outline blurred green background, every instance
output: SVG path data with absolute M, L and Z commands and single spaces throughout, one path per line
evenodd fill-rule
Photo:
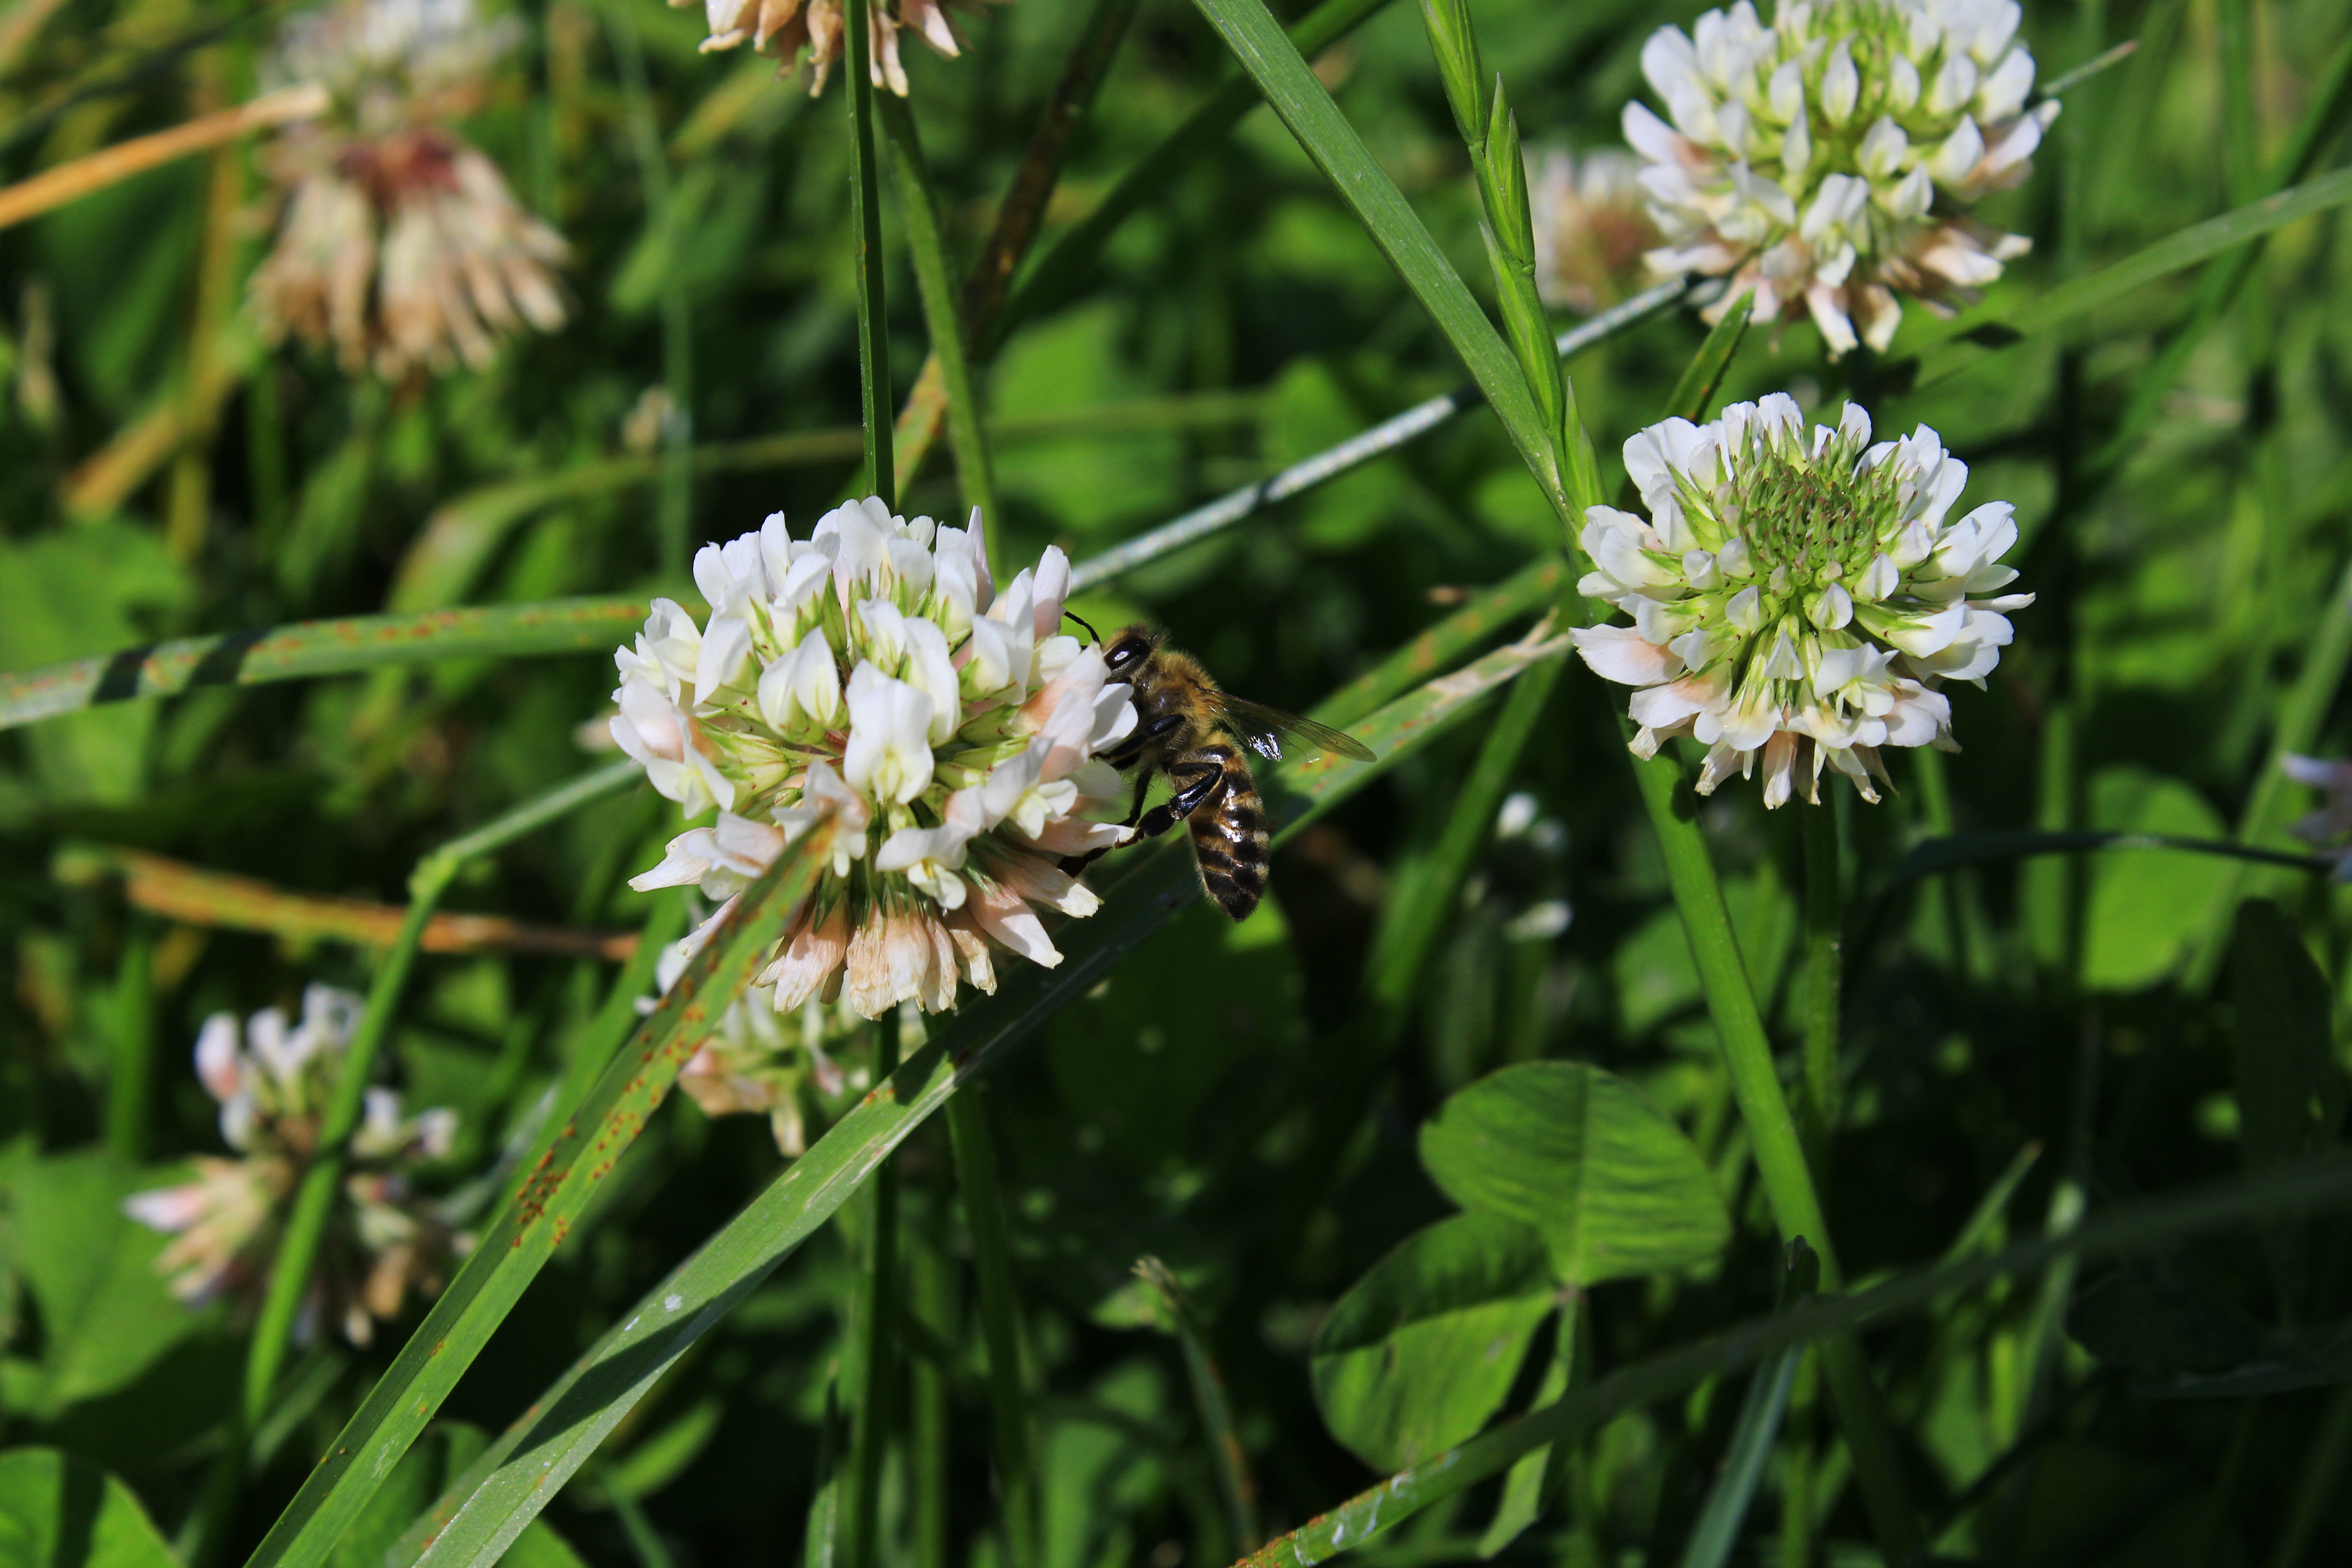
M 2352 752 L 2324 628 L 2342 615 L 2352 506 L 2352 236 L 2340 209 L 2271 237 L 2235 303 L 2116 468 L 2102 447 L 2196 285 L 2176 273 L 1922 394 L 1906 395 L 1883 363 L 1827 363 L 1809 326 L 1750 333 L 1724 396 L 1869 400 L 1883 436 L 1926 422 L 1972 466 L 1965 504 L 2007 499 L 2021 524 L 2023 582 L 2039 598 L 1987 691 L 1956 691 L 1948 796 L 1893 758 L 1899 795 L 1877 808 L 1838 794 L 1851 877 L 1846 1111 L 1832 1152 L 1832 1225 L 1850 1277 L 1927 1263 L 2105 1203 L 2231 1173 L 2240 1149 L 2236 1016 L 2224 961 L 2238 900 L 2279 900 L 2347 1005 L 2341 897 L 2321 879 L 2191 854 L 2007 859 L 1899 883 L 1908 850 L 1950 830 L 2103 828 L 2288 846 L 2302 789 L 2263 788 L 2299 691 L 2318 727 L 2298 742 Z M 268 228 L 250 145 L 182 161 L 0 234 L 0 668 L 16 670 L 168 637 L 386 609 L 693 589 L 656 526 L 657 463 L 541 486 L 636 454 L 628 416 L 665 380 L 664 310 L 691 322 L 690 410 L 698 445 L 854 424 L 858 405 L 845 97 L 773 80 L 774 62 L 701 53 L 695 11 L 549 0 L 463 130 L 559 229 L 573 320 L 480 373 L 384 384 L 236 324 Z M 1286 1529 L 1376 1478 L 1318 1407 L 1310 1367 L 1332 1305 L 1380 1258 L 1452 1208 L 1417 1152 L 1446 1097 L 1504 1066 L 1563 1058 L 1604 1068 L 1643 1089 L 1690 1136 L 1733 1222 L 1706 1264 L 1592 1287 L 1589 1356 L 1605 1371 L 1770 1308 L 1779 1258 L 1664 874 L 1618 752 L 1621 694 L 1578 668 L 1561 682 L 1406 1014 L 1367 1032 L 1357 1001 L 1385 913 L 1411 892 L 1480 742 L 1475 724 L 1389 773 L 1276 863 L 1275 897 L 1255 921 L 1191 910 L 990 1079 L 984 1091 L 1011 1193 L 1046 1477 L 1045 1568 L 1181 1563 L 1218 1550 L 1207 1451 L 1175 1341 L 1129 1270 L 1154 1253 L 1184 1279 L 1210 1327 L 1268 1521 Z M 189 1154 L 218 1152 L 213 1105 L 184 1069 L 205 1015 L 291 1002 L 307 981 L 366 987 L 368 951 L 168 921 L 127 905 L 118 882 L 52 874 L 60 845 L 127 847 L 305 893 L 395 901 L 422 851 L 592 762 L 580 728 L 606 710 L 604 655 L 444 665 L 250 689 L 200 690 L 0 731 L 0 1440 L 63 1448 L 121 1477 L 168 1539 L 194 1508 L 235 1394 L 240 1331 L 224 1309 L 184 1311 L 149 1270 L 158 1243 L 116 1205 Z M 2135 1564 L 2275 1563 L 2309 1454 L 2341 1465 L 2352 1237 L 2340 1216 L 2074 1278 L 2069 1300 L 2029 1278 L 1948 1303 L 1872 1341 L 1923 1508 L 1964 1561 Z M 1058 544 L 1080 560 L 1459 382 L 1458 364 L 1282 125 L 1262 109 L 1120 229 L 1082 290 L 1024 323 L 986 373 L 1005 556 Z M 1233 689 L 1304 710 L 1460 601 L 1559 545 L 1557 522 L 1483 413 L 1075 602 L 1097 625 L 1144 616 Z M 2073 91 L 2024 188 L 1984 211 L 2036 245 L 1993 292 L 2019 302 L 2242 203 L 2347 31 L 2328 0 L 2030 4 L 2025 29 L 2047 79 L 2137 37 L 2136 57 Z M 629 1495 L 680 1565 L 787 1561 L 799 1553 L 852 1271 L 830 1228 L 689 1355 L 517 1551 L 648 1563 L 612 1502 Z M 759 1120 L 669 1106 L 338 1560 L 365 1563 L 491 1432 L 774 1173 Z M 284 6 L 36 0 L 0 8 L 0 164 L 10 179 L 250 95 Z M 454 1190 L 504 1138 L 593 1009 L 612 968 L 528 955 L 427 956 L 395 1037 L 410 1105 L 464 1117 Z M 911 99 L 956 252 L 983 237 L 1086 9 L 1030 0 L 971 16 L 960 60 L 908 47 Z M 1627 1415 L 1568 1464 L 1562 1500 L 1509 1560 L 1671 1562 L 1722 1458 L 1745 1379 Z M 1491 298 L 1465 165 L 1414 8 L 1391 5 L 1323 57 L 1339 102 L 1475 290 Z M 1479 0 L 1480 35 L 1532 145 L 1613 143 L 1643 37 L 1700 7 Z M 634 929 L 650 898 L 623 879 L 658 859 L 674 810 L 645 792 L 599 804 L 499 855 L 450 903 L 542 924 Z M 940 1129 L 901 1156 L 917 1256 L 936 1259 L 951 1553 L 1000 1563 L 966 1241 Z M 1143 5 L 1047 214 L 1047 238 L 1081 216 L 1232 69 L 1192 9 Z M 1750 787 L 1727 786 L 1702 815 L 1744 950 L 1790 1041 L 1801 876 L 1793 811 L 1768 820 Z M 1611 489 L 1705 331 L 1673 311 L 1571 363 Z M 257 1539 L 404 1337 L 301 1352 L 304 1400 L 248 1484 L 236 1526 L 238 1555 Z M 856 482 L 856 459 L 701 475 L 691 540 L 732 538 L 779 508 L 803 531 Z M 1819 1561 L 1874 1561 L 1826 1409 L 1801 1378 L 1791 1440 L 1811 1455 L 1825 1514 Z M 611 29 L 642 39 L 672 196 L 651 218 Z M 1498 1487 L 1416 1520 L 1383 1562 L 1471 1560 Z M 886 205 L 892 356 L 903 396 L 927 347 L 894 194 Z M 2352 1555 L 2352 1504 L 2325 1491 L 2304 1562 Z M 1777 1562 L 1777 1458 L 1737 1560 Z M 959 510 L 943 448 L 900 500 L 943 519 Z M 912 1550 L 907 1459 L 886 1493 L 887 1557 Z M 151 1064 L 152 1096 L 109 1120 L 125 1063 Z M 2289 1337 L 2324 1370 L 2264 1384 Z M 1548 1352 L 1505 1378 L 1508 1409 L 1532 1399 Z

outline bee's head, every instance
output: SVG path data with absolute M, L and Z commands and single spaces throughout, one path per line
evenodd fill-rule
M 1105 650 L 1105 662 L 1111 676 L 1118 677 L 1133 669 L 1154 652 L 1160 639 L 1159 634 L 1145 626 L 1138 625 L 1124 629 L 1114 637 Z

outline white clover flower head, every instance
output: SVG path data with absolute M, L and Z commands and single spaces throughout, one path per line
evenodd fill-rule
M 274 1007 L 255 1013 L 240 1030 L 234 1015 L 215 1014 L 201 1028 L 194 1057 L 198 1079 L 219 1104 L 221 1133 L 236 1158 L 199 1157 L 191 1183 L 131 1194 L 122 1205 L 131 1218 L 175 1238 L 156 1259 L 176 1296 L 194 1303 L 230 1294 L 250 1307 L 265 1287 L 285 1210 L 319 1149 L 320 1121 L 346 1068 L 347 1051 L 365 1007 L 362 996 L 315 984 L 305 990 L 298 1021 Z M 396 1090 L 370 1086 L 352 1139 L 343 1196 L 330 1222 L 333 1238 L 306 1304 L 306 1323 L 331 1319 L 353 1343 L 367 1343 L 375 1320 L 394 1317 L 411 1287 L 436 1291 L 451 1261 L 471 1245 L 409 1186 L 415 1166 L 446 1157 L 454 1144 L 457 1115 L 446 1108 L 407 1115 Z
M 709 31 L 700 48 L 705 53 L 733 48 L 749 40 L 756 51 L 779 56 L 790 68 L 805 56 L 811 70 L 810 96 L 821 95 L 834 65 L 845 56 L 844 0 L 702 0 Z M 868 9 L 870 77 L 873 84 L 905 98 L 908 85 L 897 38 L 901 28 L 912 30 L 940 56 L 959 57 L 962 42 L 948 16 L 945 0 L 874 0 Z M 698 0 L 668 0 L 672 6 L 690 6 Z
M 964 530 L 895 515 L 874 497 L 829 511 L 804 540 L 793 538 L 780 512 L 753 532 L 698 552 L 694 575 L 712 613 L 700 627 L 675 603 L 656 600 L 643 634 L 618 652 L 614 737 L 660 791 L 693 815 L 718 806 L 717 821 L 674 838 L 662 863 L 632 881 L 640 889 L 692 884 L 715 900 L 730 900 L 821 818 L 834 821 L 834 851 L 814 892 L 758 978 L 775 1013 L 844 995 L 865 1018 L 912 1000 L 931 1012 L 951 1007 L 963 983 L 993 991 L 995 949 L 1052 965 L 1061 961 L 1034 908 L 1083 917 L 1098 902 L 1060 863 L 1124 840 L 1120 781 L 1098 758 L 1134 727 L 1130 687 L 1110 680 L 1100 651 L 1060 632 L 1069 563 L 1057 548 L 998 590 L 975 512 Z M 680 944 L 687 954 L 707 938 L 708 923 Z
M 562 237 L 516 201 L 496 164 L 451 128 L 478 104 L 489 67 L 520 35 L 516 17 L 484 23 L 469 0 L 349 0 L 290 22 L 266 72 L 274 81 L 323 84 L 332 94 L 329 114 L 280 131 L 260 160 L 284 197 L 284 216 L 269 254 L 249 279 L 249 304 L 262 334 L 273 343 L 289 336 L 334 352 L 343 371 L 401 379 L 414 372 L 488 367 L 502 342 L 528 326 L 544 333 L 561 329 L 568 313 L 555 270 L 568 255 Z
M 1735 769 L 1748 777 L 1761 762 L 1767 806 L 1783 805 L 1798 788 L 1816 801 L 1820 774 L 1834 770 L 1874 803 L 1883 745 L 1953 748 L 1944 680 L 1982 681 L 2013 636 L 2006 613 L 2032 604 L 2032 595 L 1999 595 L 2017 575 L 1999 561 L 2018 539 L 2011 504 L 1995 500 L 1951 519 L 1968 472 L 1927 426 L 1902 440 L 1873 444 L 1867 413 L 1849 403 L 1836 429 L 1806 426 L 1795 402 L 1780 394 L 1732 406 L 1706 426 L 1673 418 L 1628 440 L 1624 461 L 1651 516 L 1591 507 L 1581 539 L 1596 567 L 1579 586 L 1628 614 L 1634 623 L 1572 632 L 1585 662 L 1604 678 L 1639 688 L 1631 700 L 1637 754 L 1650 756 L 1667 737 L 1689 734 L 1712 747 L 1696 788 L 1706 795 Z
M 2015 0 L 1784 0 L 1767 28 L 1748 0 L 1702 16 L 1692 33 L 1664 26 L 1643 46 L 1642 66 L 1669 120 L 1635 102 L 1622 115 L 1626 139 L 1649 164 L 1642 177 L 1665 242 L 1647 258 L 1661 274 L 1730 275 L 1731 284 L 1709 318 L 1750 293 L 1757 321 L 1812 317 L 1834 356 L 1863 342 L 1885 350 L 1900 319 L 1899 293 L 1940 308 L 1969 300 L 2030 243 L 1983 226 L 1960 210 L 1989 192 L 2021 184 L 2058 103 L 2027 107 L 2036 65 L 2017 34 L 2021 13 Z
M 1591 313 L 1620 300 L 1642 273 L 1644 254 L 1659 245 L 1662 236 L 1648 212 L 1640 159 L 1620 149 L 1596 148 L 1580 153 L 1555 147 L 1538 156 L 1529 152 L 1529 187 L 1538 292 L 1547 305 Z
M 481 17 L 473 0 L 342 0 L 288 21 L 263 71 L 277 85 L 312 82 L 327 87 L 335 97 L 335 116 L 364 133 L 375 134 L 473 106 L 487 71 L 522 37 L 520 18 L 509 15 L 489 22 Z

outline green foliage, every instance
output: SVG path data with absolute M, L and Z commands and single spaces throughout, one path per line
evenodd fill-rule
M 0 1567 L 789 1563 L 1030 1565 L 1373 1563 L 2317 1564 L 2352 1558 L 2352 1233 L 2344 1166 L 2352 910 L 2324 796 L 2277 760 L 2352 756 L 2352 37 L 2325 0 L 2028 2 L 2021 36 L 2063 99 L 2026 179 L 1975 213 L 2033 245 L 1947 320 L 1909 300 L 1891 351 L 1830 359 L 1808 320 L 1755 320 L 1702 283 L 1591 331 L 1559 367 L 1536 277 L 1548 154 L 1618 144 L 1652 32 L 1702 5 L 1033 0 L 957 14 L 958 58 L 898 28 L 903 101 L 842 60 L 821 98 L 747 49 L 701 54 L 706 16 L 643 0 L 482 0 L 519 41 L 444 123 L 566 239 L 564 329 L 517 335 L 485 366 L 384 379 L 258 336 L 244 294 L 282 208 L 275 134 L 119 181 L 0 233 Z M 1229 689 L 1349 728 L 1380 762 L 1256 767 L 1278 834 L 1272 896 L 1240 927 L 1202 901 L 1177 836 L 1091 867 L 1100 913 L 1047 920 L 1062 964 L 1003 963 L 997 994 L 906 1026 L 907 1065 L 875 1084 L 872 1032 L 835 1013 L 796 1156 L 758 1115 L 708 1117 L 671 1084 L 793 900 L 763 895 L 650 1022 L 656 961 L 710 900 L 627 888 L 685 826 L 662 800 L 546 794 L 593 770 L 614 665 L 656 595 L 700 608 L 689 552 L 782 510 L 797 534 L 856 488 L 869 437 L 895 441 L 903 510 L 954 521 L 986 497 L 999 584 L 1058 543 L 1096 624 L 1157 623 Z M 1782 391 L 1823 421 L 1853 396 L 1888 440 L 1927 423 L 1972 472 L 1956 509 L 2013 502 L 2025 605 L 1984 689 L 1948 683 L 1958 753 L 1886 749 L 1885 798 L 1763 810 L 1750 780 L 1695 795 L 1696 742 L 1626 766 L 1625 692 L 1529 632 L 1547 608 L 1580 622 L 1579 507 L 1626 495 L 1620 447 L 1644 426 Z M 122 1201 L 230 1152 L 188 1057 L 203 1022 L 383 977 L 388 1018 L 366 1082 L 460 1117 L 412 1196 L 477 1245 L 353 1344 L 279 1266 L 184 1304 Z M 284 8 L 25 0 L 0 23 L 0 187 L 258 92 Z M 457 840 L 423 890 L 520 939 L 383 952 L 240 925 L 239 897 L 409 902 L 421 855 Z M 870 1242 L 889 1185 L 905 1311 L 873 1406 Z M 1465 384 L 1436 417 L 1295 489 L 1260 485 Z M 1822 1289 L 1791 1289 L 1785 1240 L 1802 1233 Z M 1209 514 L 1189 543 L 1109 553 Z
M 10 1568 L 174 1568 L 176 1562 L 133 1492 L 121 1479 L 83 1460 L 55 1449 L 34 1447 L 0 1451 L 0 1563 Z
M 1556 1308 L 1557 1292 L 1544 1236 L 1530 1226 L 1501 1215 L 1473 1212 L 1440 1222 L 1413 1234 L 1356 1282 L 1333 1310 L 1316 1341 L 1314 1372 L 1317 1401 L 1332 1433 L 1377 1470 L 1400 1469 L 1457 1445 L 1475 1433 L 1507 1398 L 1534 1331 Z
M 1581 1062 L 1544 1062 L 1507 1068 L 1450 1097 L 1421 1131 L 1421 1158 L 1442 1190 L 1465 1209 L 1514 1218 L 1542 1234 L 1557 1280 L 1570 1289 L 1678 1268 L 1713 1257 L 1728 1238 L 1730 1228 L 1714 1182 L 1685 1134 L 1640 1091 L 1614 1076 Z
M 165 1240 L 126 1216 L 121 1202 L 133 1193 L 164 1184 L 174 1173 L 142 1172 L 103 1151 L 87 1151 L 43 1159 L 18 1146 L 0 1168 L 0 1202 L 5 1202 L 7 1268 L 24 1287 L 38 1317 L 39 1353 L 0 1362 L 0 1409 L 38 1420 L 52 1420 L 71 1406 L 129 1385 L 197 1326 L 194 1318 L 165 1289 L 155 1265 Z

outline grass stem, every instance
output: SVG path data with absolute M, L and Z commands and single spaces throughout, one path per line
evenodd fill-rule
M 1840 1018 L 1840 996 L 1843 981 L 1843 893 L 1835 814 L 1827 801 L 1800 807 L 1804 868 L 1804 933 L 1803 1071 L 1805 1089 L 1805 1131 L 1817 1182 L 1826 1187 L 1828 1147 L 1838 1116 Z
M 879 100 L 880 120 L 892 145 L 908 247 L 945 400 L 944 410 L 965 507 L 979 510 L 992 555 L 995 554 L 1003 526 L 994 489 L 992 458 L 981 416 L 939 201 L 911 111 L 904 101 L 886 94 Z M 912 478 L 911 461 L 919 461 L 919 451 L 901 454 L 909 468 L 898 476 L 902 484 Z
M 855 236 L 856 310 L 861 421 L 865 431 L 866 489 L 887 506 L 896 504 L 896 478 L 892 451 L 894 404 L 889 360 L 876 122 L 877 115 L 868 16 L 873 0 L 845 0 L 842 26 L 846 46 L 845 94 L 851 123 L 852 228 Z

